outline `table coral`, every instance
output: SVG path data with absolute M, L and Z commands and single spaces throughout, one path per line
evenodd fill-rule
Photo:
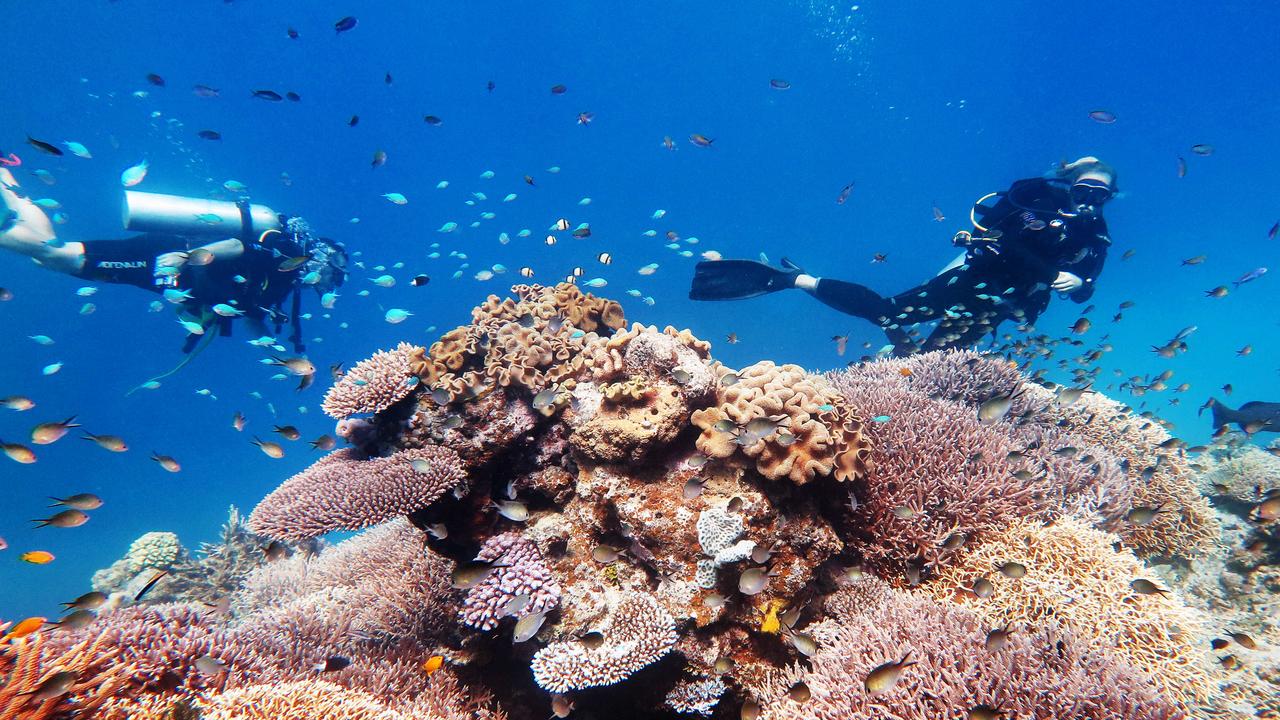
M 402 342 L 393 350 L 376 352 L 373 356 L 360 362 L 344 373 L 326 393 L 322 403 L 322 410 L 331 417 L 342 419 L 358 414 L 368 414 L 381 412 L 410 394 L 417 384 L 418 379 L 412 368 L 412 361 L 423 352 L 422 348 Z
M 493 630 L 505 616 L 518 618 L 541 612 L 549 612 L 559 604 L 560 587 L 544 564 L 537 546 L 517 533 L 505 533 L 488 539 L 477 556 L 478 560 L 493 562 L 496 566 L 483 581 L 468 591 L 461 614 L 462 621 L 469 626 L 482 630 Z M 519 598 L 524 598 L 523 606 L 515 610 L 509 606 Z
M 301 540 L 339 529 L 354 530 L 383 522 L 429 506 L 440 496 L 464 482 L 466 475 L 458 455 L 447 448 L 428 446 L 398 452 L 389 457 L 364 459 L 351 448 L 335 451 L 285 482 L 260 502 L 251 515 L 248 523 L 253 532 L 284 540 Z

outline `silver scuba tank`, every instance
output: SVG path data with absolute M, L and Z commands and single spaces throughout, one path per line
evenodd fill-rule
M 190 235 L 238 236 L 242 229 L 241 210 L 235 202 L 195 198 L 165 194 L 125 190 L 123 205 L 123 221 L 125 230 Z M 275 211 L 265 205 L 251 204 L 248 209 L 254 235 L 270 230 L 281 230 L 280 218 Z

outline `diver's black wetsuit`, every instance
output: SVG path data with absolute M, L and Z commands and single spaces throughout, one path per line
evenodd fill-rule
M 269 319 L 274 320 L 278 333 L 284 319 L 298 317 L 299 294 L 295 292 L 303 268 L 297 267 L 281 273 L 279 267 L 285 259 L 304 255 L 303 247 L 287 235 L 275 231 L 262 234 L 256 241 L 244 243 L 244 252 L 234 260 L 216 261 L 203 266 L 184 265 L 179 274 L 170 279 L 155 277 L 157 257 L 168 252 L 186 252 L 204 244 L 199 240 L 176 235 L 151 233 L 119 240 L 84 240 L 84 264 L 76 276 L 95 282 L 131 285 L 158 293 L 171 288 L 188 291 L 191 298 L 183 303 L 208 327 L 218 325 L 223 336 L 231 333 L 231 319 L 205 312 L 215 304 L 229 304 L 244 312 L 245 317 L 261 322 Z M 288 312 L 283 307 L 291 292 L 295 293 L 293 306 Z M 295 322 L 294 335 L 291 339 L 297 347 L 301 347 L 301 339 Z M 192 349 L 200 336 L 190 335 L 185 350 Z
M 963 264 L 909 290 L 887 299 L 859 284 L 823 278 L 812 292 L 820 301 L 840 311 L 867 319 L 883 328 L 899 354 L 973 345 L 1004 321 L 1013 318 L 1026 323 L 1034 322 L 1047 306 L 1051 295 L 1050 286 L 1060 270 L 1078 275 L 1084 283 L 1070 297 L 1080 304 L 1093 294 L 1094 283 L 1102 269 L 1110 241 L 1100 209 L 1091 214 L 1074 213 L 1067 184 L 1061 181 L 1036 178 L 1017 181 L 992 207 L 977 206 L 981 214 Z M 912 325 L 938 320 L 938 325 L 923 344 L 917 344 L 908 330 Z

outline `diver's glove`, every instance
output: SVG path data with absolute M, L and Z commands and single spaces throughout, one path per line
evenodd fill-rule
M 1083 280 L 1078 276 L 1072 273 L 1063 271 L 1059 271 L 1051 286 L 1056 291 L 1066 293 L 1071 293 L 1077 290 L 1083 286 Z

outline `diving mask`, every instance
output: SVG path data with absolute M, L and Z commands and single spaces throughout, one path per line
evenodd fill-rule
M 1115 195 L 1109 186 L 1100 181 L 1089 178 L 1085 178 L 1078 181 L 1071 186 L 1070 195 L 1072 202 L 1079 207 L 1099 207 L 1111 199 Z

